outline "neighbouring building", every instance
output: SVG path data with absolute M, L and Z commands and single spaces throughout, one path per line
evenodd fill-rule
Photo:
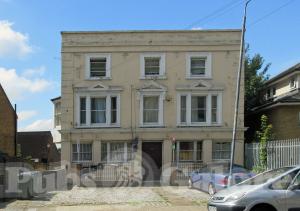
M 284 71 L 272 78 L 266 81 L 264 89 L 261 92 L 261 98 L 262 104 L 254 108 L 251 117 L 253 125 L 252 134 L 254 129 L 255 131 L 259 125 L 260 116 L 264 114 L 268 116 L 269 122 L 273 126 L 273 130 L 275 139 L 289 139 L 300 138 L 300 63 L 295 65 Z
M 12 157 L 15 156 L 15 146 L 16 126 L 16 120 L 17 116 L 15 111 L 8 98 L 0 83 L 0 152 Z
M 81 163 L 85 165 L 103 163 L 132 163 L 134 175 L 145 180 L 159 180 L 161 176 L 163 180 L 168 181 L 171 173 L 168 169 L 172 166 L 181 164 L 194 166 L 192 164 L 229 160 L 234 110 L 236 79 L 239 57 L 241 30 L 180 30 L 178 31 L 140 31 L 86 32 L 62 32 L 62 79 L 60 116 L 61 131 L 62 137 L 61 142 L 62 146 L 61 151 L 62 160 L 72 163 Z M 235 162 L 243 165 L 244 151 L 244 85 L 242 82 L 241 89 Z M 152 177 L 148 177 L 149 172 L 153 173 Z
M 18 132 L 17 135 L 17 143 L 19 150 L 20 157 L 30 160 L 34 162 L 46 163 L 59 162 L 61 156 L 54 143 L 53 144 L 53 139 L 50 131 L 31 131 L 29 132 Z
M 54 106 L 53 113 L 53 130 L 51 131 L 52 133 L 53 138 L 53 142 L 54 142 L 58 150 L 62 149 L 61 148 L 61 132 L 60 134 L 61 128 L 61 97 L 57 97 L 52 99 L 51 100 Z

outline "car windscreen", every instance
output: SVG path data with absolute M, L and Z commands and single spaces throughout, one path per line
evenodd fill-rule
M 272 179 L 294 168 L 292 167 L 283 167 L 285 168 L 281 168 L 272 170 L 259 174 L 256 176 L 243 182 L 237 185 L 258 185 L 266 183 L 269 179 Z

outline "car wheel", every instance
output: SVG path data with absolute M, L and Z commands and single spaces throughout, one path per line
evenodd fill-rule
M 210 196 L 214 195 L 216 192 L 214 187 L 212 183 L 210 183 L 208 187 L 208 192 Z
M 188 183 L 188 188 L 191 189 L 193 188 L 193 183 L 191 179 L 192 178 L 189 178 Z

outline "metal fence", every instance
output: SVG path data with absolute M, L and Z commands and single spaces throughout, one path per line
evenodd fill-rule
M 279 168 L 279 167 L 295 165 L 300 165 L 300 138 L 296 138 L 298 139 L 277 140 L 273 141 L 269 141 L 267 144 L 267 168 L 270 169 Z M 253 167 L 254 166 L 259 164 L 259 143 L 248 143 L 250 144 L 245 144 L 245 165 L 248 169 L 252 169 Z

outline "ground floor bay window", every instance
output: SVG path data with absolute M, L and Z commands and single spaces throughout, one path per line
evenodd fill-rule
M 179 162 L 198 162 L 202 161 L 202 141 L 177 141 L 176 146 L 175 156 L 175 160 Z
M 101 145 L 101 161 L 104 162 L 127 162 L 131 160 L 132 160 L 132 144 L 129 142 L 103 142 Z

